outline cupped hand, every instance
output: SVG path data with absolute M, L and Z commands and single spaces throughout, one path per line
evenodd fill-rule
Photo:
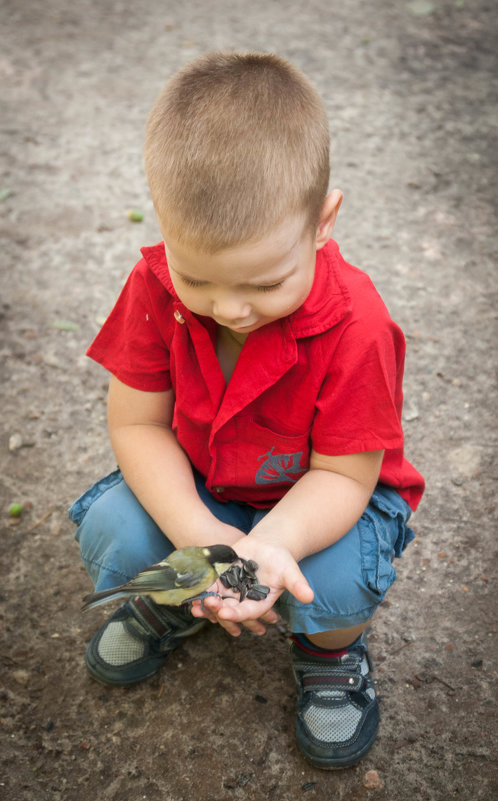
M 236 595 L 232 598 L 224 598 L 209 596 L 203 601 L 195 601 L 192 605 L 192 614 L 196 617 L 204 617 L 215 623 L 220 624 L 231 636 L 238 636 L 241 632 L 241 624 L 258 636 L 266 632 L 265 624 L 274 624 L 280 619 L 273 607 L 280 595 L 287 589 L 298 600 L 306 604 L 313 600 L 313 592 L 289 550 L 280 544 L 269 543 L 261 539 L 247 535 L 233 545 L 235 551 L 241 558 L 254 560 L 258 564 L 257 577 L 260 584 L 268 586 L 270 590 L 266 598 L 258 601 L 245 598 L 241 603 Z M 209 590 L 227 597 L 228 593 L 219 580 Z

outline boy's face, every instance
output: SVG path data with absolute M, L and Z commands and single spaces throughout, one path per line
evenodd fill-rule
M 315 269 L 316 249 L 321 246 L 303 217 L 290 216 L 271 233 L 256 242 L 244 244 L 209 255 L 165 235 L 165 248 L 171 279 L 179 298 L 191 312 L 214 319 L 219 325 L 227 327 L 242 339 L 251 332 L 275 320 L 289 315 L 302 305 L 311 290 Z

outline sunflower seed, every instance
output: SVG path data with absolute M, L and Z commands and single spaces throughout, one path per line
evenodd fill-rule
M 225 588 L 229 589 L 231 586 L 228 576 L 224 573 L 219 576 L 221 582 Z
M 238 576 L 231 573 L 227 576 L 227 577 L 231 587 L 236 588 L 238 588 L 240 582 Z
M 264 593 L 258 590 L 253 589 L 255 588 L 250 588 L 247 592 L 246 594 L 248 599 L 254 600 L 258 601 L 263 599 L 266 598 L 266 593 Z
M 257 563 L 252 560 L 241 560 L 241 565 L 233 565 L 219 577 L 224 587 L 231 589 L 239 593 L 239 602 L 243 601 L 245 597 L 251 598 L 253 600 L 261 600 L 268 595 L 270 588 L 263 585 L 258 584 L 256 575 Z
M 267 585 L 254 584 L 252 588 L 253 589 L 259 592 L 264 594 L 266 597 L 270 591 L 270 587 L 266 586 Z

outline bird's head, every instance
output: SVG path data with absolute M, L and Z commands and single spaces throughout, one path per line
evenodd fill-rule
M 230 566 L 240 558 L 230 546 L 222 545 L 214 545 L 209 547 L 203 548 L 203 553 L 215 570 L 218 575 L 224 573 Z

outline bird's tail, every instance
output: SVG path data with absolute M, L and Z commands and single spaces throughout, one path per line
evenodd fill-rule
M 119 588 L 111 588 L 111 589 L 90 593 L 83 598 L 83 605 L 80 610 L 83 612 L 107 602 L 112 599 L 116 599 L 129 596 L 131 592 L 122 590 Z

